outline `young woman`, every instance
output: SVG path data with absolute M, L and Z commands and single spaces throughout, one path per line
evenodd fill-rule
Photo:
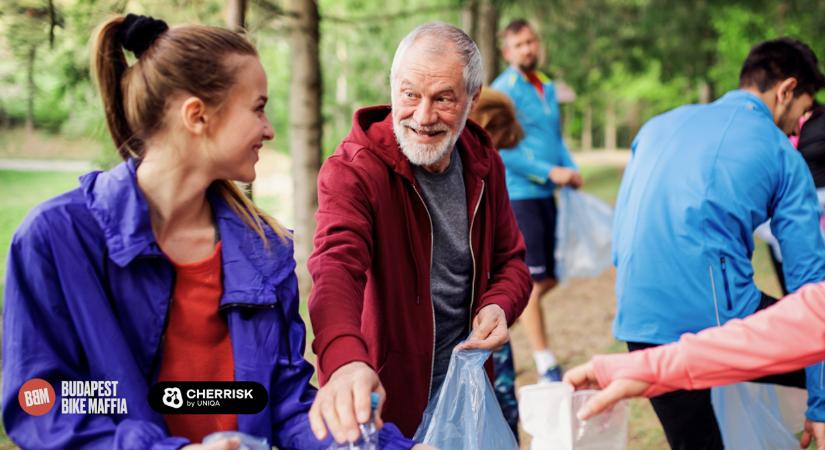
M 17 231 L 10 248 L 3 322 L 3 424 L 11 439 L 25 449 L 218 449 L 239 447 L 236 439 L 196 445 L 206 434 L 221 430 L 236 430 L 266 439 L 279 448 L 322 449 L 330 444 L 315 439 L 306 416 L 316 391 L 309 383 L 314 369 L 304 359 L 305 329 L 298 311 L 298 295 L 292 244 L 289 232 L 244 197 L 230 180 L 252 181 L 262 143 L 275 137 L 264 110 L 268 94 L 266 77 L 254 47 L 241 36 L 227 30 L 201 26 L 168 27 L 164 22 L 132 14 L 107 20 L 99 29 L 94 43 L 92 60 L 111 136 L 125 162 L 108 171 L 88 174 L 80 178 L 80 187 L 35 207 Z M 157 414 L 146 400 L 154 382 L 171 381 L 253 381 L 265 386 L 269 397 L 262 411 L 255 414 L 190 415 Z M 33 378 L 51 383 L 62 401 L 62 381 L 117 381 L 116 390 L 98 394 L 117 398 L 122 408 L 92 414 L 61 408 L 61 401 L 42 415 L 33 415 L 20 387 Z M 380 431 L 384 448 L 408 448 L 413 445 L 390 424 Z M 133 53 L 136 61 L 129 66 L 124 49 Z

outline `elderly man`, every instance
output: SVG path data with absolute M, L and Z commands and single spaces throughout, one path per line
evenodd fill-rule
M 483 71 L 477 46 L 463 31 L 443 23 L 429 23 L 416 28 L 400 43 L 393 60 L 390 76 L 392 106 L 367 107 L 355 113 L 352 130 L 320 170 L 315 250 L 307 263 L 315 284 L 308 304 L 315 337 L 312 350 L 317 354 L 321 388 L 309 416 L 318 437 L 326 435 L 325 424 L 339 442 L 358 438 L 357 423 L 369 420 L 369 392 L 387 393 L 379 415 L 395 424 L 410 437 L 418 426 L 427 403 L 439 392 L 453 348 L 465 339 L 464 348 L 496 349 L 508 340 L 508 327 L 522 311 L 529 293 L 529 275 L 523 260 L 525 250 L 506 193 L 503 166 L 486 133 L 466 119 L 479 95 Z

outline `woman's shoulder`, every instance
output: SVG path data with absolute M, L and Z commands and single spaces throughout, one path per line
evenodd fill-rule
M 82 190 L 78 187 L 41 203 L 30 210 L 14 234 L 13 242 L 48 241 L 55 239 L 65 242 L 70 241 L 79 229 L 89 229 L 77 226 L 93 223 L 93 219 L 89 213 Z

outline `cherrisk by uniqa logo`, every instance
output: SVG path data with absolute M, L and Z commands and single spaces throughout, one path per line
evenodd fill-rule
M 152 386 L 148 394 L 148 401 L 153 410 L 162 414 L 256 414 L 265 408 L 269 400 L 269 396 L 265 388 L 260 383 L 248 381 L 221 381 L 205 382 L 176 381 L 172 382 L 159 382 Z
M 163 403 L 168 406 L 176 409 L 180 408 L 183 404 L 183 400 L 181 390 L 175 386 L 170 388 L 164 388 L 164 394 L 162 400 Z

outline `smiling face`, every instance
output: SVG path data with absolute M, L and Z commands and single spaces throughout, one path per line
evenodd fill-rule
M 530 27 L 525 26 L 517 32 L 507 33 L 504 38 L 504 43 L 502 51 L 504 59 L 511 65 L 526 73 L 535 71 L 538 66 L 539 61 L 540 47 L 538 39 L 536 35 Z
M 392 83 L 392 112 L 394 133 L 402 151 L 412 164 L 427 168 L 449 160 L 450 153 L 463 129 L 472 106 L 472 99 L 466 92 L 463 76 L 464 64 L 456 52 L 448 44 L 446 50 L 436 55 L 430 42 L 415 42 L 404 54 Z
M 267 100 L 267 81 L 265 73 L 257 57 L 251 56 L 232 56 L 237 59 L 236 79 L 217 115 L 218 119 L 217 129 L 211 134 L 211 143 L 207 156 L 215 179 L 226 179 L 247 182 L 253 181 L 255 177 L 255 166 L 263 142 L 274 138 L 274 132 L 264 110 Z

